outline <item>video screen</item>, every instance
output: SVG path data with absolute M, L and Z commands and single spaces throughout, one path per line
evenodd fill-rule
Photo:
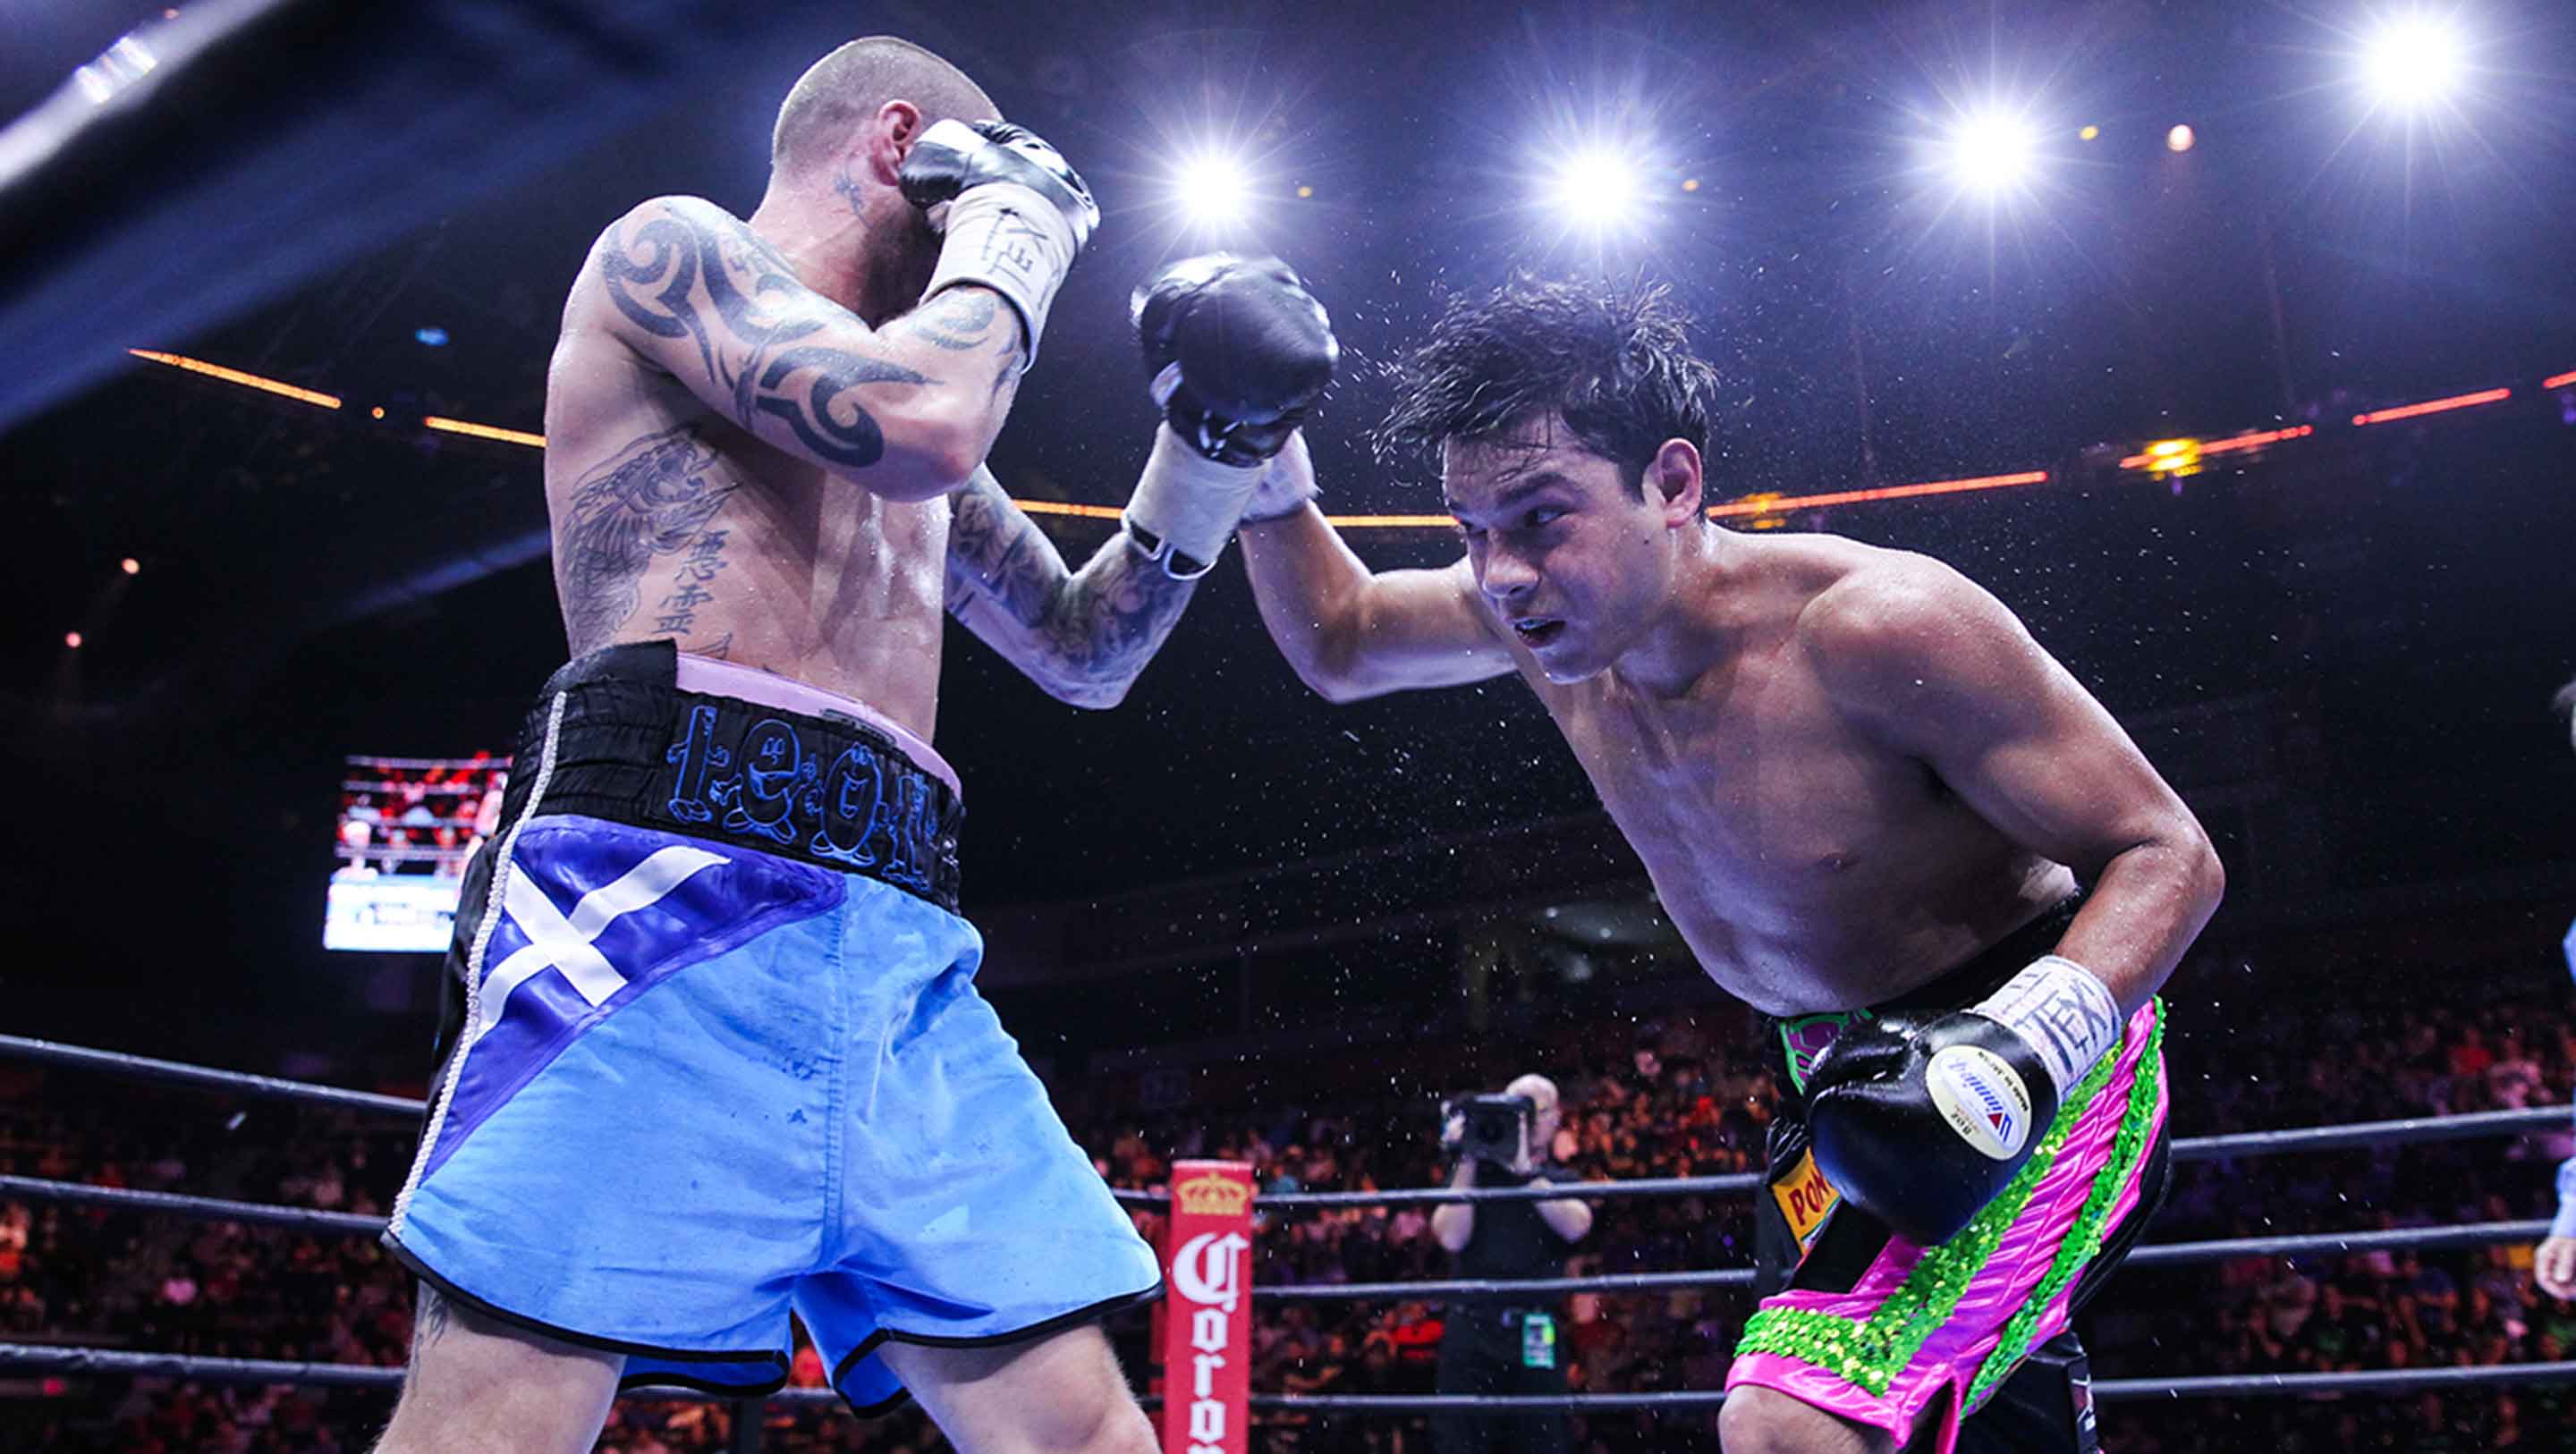
M 324 934 L 327 949 L 437 953 L 447 950 L 466 862 L 497 829 L 509 768 L 507 756 L 481 752 L 458 760 L 351 756 L 345 760 Z

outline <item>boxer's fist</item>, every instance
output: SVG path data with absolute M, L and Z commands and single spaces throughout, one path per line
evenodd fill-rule
M 946 215 L 938 209 L 977 188 L 1007 183 L 1029 189 L 1056 211 L 1073 235 L 1073 248 L 1078 252 L 1100 220 L 1097 205 L 1083 180 L 1055 148 L 1025 128 L 995 119 L 970 123 L 947 118 L 926 129 L 908 151 L 900 167 L 900 184 L 908 201 L 930 213 L 934 226 L 944 225 Z
M 1154 396 L 1178 437 L 1209 460 L 1233 466 L 1261 465 L 1278 453 L 1331 382 L 1338 351 L 1327 314 L 1291 269 L 1275 258 L 1246 259 L 1213 253 L 1173 264 L 1137 290 L 1131 306 Z
M 1008 302 L 1025 327 L 1024 369 L 1035 360 L 1049 309 L 1069 267 L 1099 221 L 1099 212 L 1085 184 L 1055 149 L 1025 129 L 999 121 L 967 123 L 948 118 L 927 128 L 908 151 L 899 169 L 903 193 L 945 237 L 925 298 L 959 284 L 989 288 Z
M 1831 1186 L 1909 1241 L 1928 1247 L 1951 1239 L 2018 1173 L 2057 1114 L 2060 1093 L 2048 1067 L 2022 1035 L 1981 1014 L 1959 1011 L 1931 1016 L 1896 1013 L 1846 1026 L 1818 1058 L 1806 1081 L 1807 1118 L 1816 1163 Z

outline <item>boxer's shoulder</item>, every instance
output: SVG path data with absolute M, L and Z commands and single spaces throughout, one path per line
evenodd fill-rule
M 671 229 L 684 229 L 722 234 L 749 230 L 746 221 L 710 199 L 687 194 L 662 194 L 642 199 L 603 228 L 597 245 L 603 247 L 619 242 L 636 243 L 654 235 L 653 228 L 665 229 L 666 235 L 677 236 Z
M 1865 680 L 1883 666 L 1902 666 L 1964 646 L 1989 630 L 2013 620 L 1993 597 L 1952 567 L 1923 554 L 1836 541 L 1843 549 L 1820 555 L 1814 564 L 1812 591 L 1798 612 L 1797 634 L 1802 645 L 1828 678 L 1852 673 Z
M 635 316 L 629 301 L 653 300 L 657 312 L 668 312 L 714 275 L 727 274 L 766 286 L 795 279 L 793 268 L 781 254 L 747 222 L 713 201 L 683 193 L 647 197 L 607 224 L 597 236 L 567 299 L 567 323 L 587 308 Z M 677 296 L 654 296 L 676 288 Z

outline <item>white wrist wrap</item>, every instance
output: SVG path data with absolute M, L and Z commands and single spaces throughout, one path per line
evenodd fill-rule
M 1182 441 L 1167 424 L 1157 429 L 1151 455 L 1123 517 L 1166 547 L 1205 566 L 1216 561 L 1264 474 L 1264 466 L 1234 467 L 1210 461 Z
M 1969 1008 L 1969 1012 L 1989 1018 L 2020 1035 L 2047 1065 L 2061 1097 L 2121 1041 L 2122 1021 L 2116 1001 L 2101 980 L 2075 962 L 2051 954 L 2032 963 L 1990 997 Z
M 1320 490 L 1310 476 L 1292 482 L 1276 458 L 1263 468 L 1240 522 L 1246 525 L 1275 521 L 1302 512 L 1307 504 L 1320 497 Z
M 924 300 L 955 284 L 976 284 L 997 291 L 1017 313 L 1028 337 L 1021 371 L 1034 362 L 1047 313 L 1077 249 L 1072 227 L 1059 210 L 1034 190 L 1011 183 L 991 183 L 970 189 L 944 205 L 944 242 Z

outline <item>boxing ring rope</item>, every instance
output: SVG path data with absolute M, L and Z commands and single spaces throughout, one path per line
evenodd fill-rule
M 390 1394 L 399 1389 L 406 1371 L 397 1367 L 210 1357 L 0 1342 L 0 1369 L 56 1377 L 109 1376 L 244 1386 L 289 1385 L 362 1389 Z M 2096 1380 L 2091 1386 L 2096 1399 L 2119 1401 L 2165 1398 L 2288 1396 L 2311 1397 L 2336 1393 L 2386 1393 L 2576 1381 L 2576 1360 L 2556 1362 L 2317 1373 L 2220 1375 L 2164 1379 L 2133 1378 Z M 1721 1391 L 1680 1391 L 1543 1395 L 1251 1395 L 1249 1405 L 1254 1411 L 1288 1413 L 1580 1412 L 1630 1410 L 1708 1410 L 1723 1404 Z M 840 1401 L 830 1388 L 786 1388 L 754 1400 L 731 1400 L 692 1389 L 647 1387 L 621 1391 L 620 1399 L 757 1402 L 827 1407 Z M 1161 1403 L 1157 1395 L 1139 1398 L 1149 1408 Z
M 2571 1108 L 2562 1105 L 2250 1132 L 2176 1139 L 2170 1148 L 2174 1161 L 2183 1162 L 2397 1144 L 2457 1140 L 2567 1129 Z M 1429 1188 L 1374 1191 L 1263 1194 L 1260 1204 L 1274 1210 L 1565 1199 L 1565 1184 L 1500 1188 Z M 1761 1173 L 1736 1173 L 1708 1177 L 1648 1178 L 1602 1183 L 1579 1183 L 1581 1200 L 1670 1195 L 1713 1195 L 1751 1192 L 1765 1181 Z M 1119 1189 L 1113 1193 L 1123 1204 L 1152 1209 L 1169 1201 L 1168 1191 Z
M 2458 1225 L 2261 1236 L 2141 1245 L 2132 1251 L 2123 1265 L 2185 1265 L 2242 1258 L 2335 1255 L 2387 1250 L 2447 1250 L 2538 1241 L 2549 1229 L 2544 1219 Z M 1257 1300 L 1302 1301 L 1366 1300 L 1489 1296 L 1519 1292 L 1552 1295 L 1586 1292 L 1628 1294 L 1701 1287 L 1750 1285 L 1752 1269 L 1735 1268 L 1518 1280 L 1442 1279 L 1363 1283 L 1256 1285 L 1250 1293 Z M 372 1237 L 385 1228 L 381 1217 L 0 1175 L 0 1197 Z
M 2094 1396 L 2108 1400 L 2383 1393 L 2576 1381 L 2576 1361 L 2338 1372 L 2111 1379 L 2094 1383 Z M 0 1369 L 48 1375 L 167 1378 L 208 1383 L 396 1390 L 405 1370 L 362 1365 L 223 1358 L 30 1343 L 0 1343 Z M 2177 1161 L 2202 1161 L 2523 1134 L 2567 1127 L 2569 1107 L 2546 1106 L 2443 1117 L 2422 1117 L 2177 1139 L 2171 1149 Z M 426 1107 L 417 1100 L 0 1034 L 0 1057 L 142 1081 L 380 1114 L 418 1116 Z M 2131 1251 L 2124 1266 L 2185 1265 L 2244 1258 L 2470 1248 L 2537 1241 L 2549 1228 L 2543 1220 L 2145 1243 Z M 1248 1290 L 1255 1301 L 1363 1301 L 1586 1292 L 1627 1294 L 1751 1284 L 1751 1268 L 1519 1280 L 1447 1279 L 1370 1283 L 1256 1285 Z M 1255 1412 L 1385 1414 L 1709 1410 L 1723 1402 L 1722 1391 L 1676 1391 L 1547 1395 L 1250 1395 L 1247 1406 Z M 2 1175 L 0 1197 L 357 1236 L 381 1233 L 381 1217 Z M 1763 1183 L 1759 1173 L 1503 1188 L 1428 1188 L 1375 1192 L 1299 1192 L 1257 1197 L 1261 1212 L 1344 1207 L 1746 1193 Z M 831 1388 L 792 1388 L 744 1402 L 825 1405 L 839 1398 Z M 1168 1211 L 1170 1190 L 1114 1192 L 1127 1206 Z M 642 1389 L 625 1397 L 714 1399 L 720 1396 L 679 1389 Z
M 2176 1139 L 2171 1146 L 2175 1161 L 2197 1161 L 2402 1143 L 2468 1139 L 2566 1128 L 2569 1107 L 2544 1106 L 2436 1117 L 2420 1117 Z M 0 1033 L 0 1057 L 190 1088 L 229 1090 L 260 1097 L 395 1115 L 418 1116 L 427 1109 L 420 1100 L 126 1054 Z M 1562 1193 L 1549 1187 L 1440 1188 L 1264 1194 L 1265 1208 L 1287 1210 L 1358 1206 L 1394 1206 L 1465 1202 L 1561 1199 Z M 1756 1189 L 1764 1178 L 1757 1172 L 1706 1177 L 1654 1178 L 1583 1184 L 1583 1200 L 1638 1196 L 1735 1194 Z M 1118 1188 L 1113 1193 L 1122 1204 L 1152 1209 L 1168 1202 L 1169 1192 Z
M 359 1236 L 378 1236 L 386 1227 L 386 1218 L 357 1214 L 201 1197 L 178 1193 L 72 1183 L 9 1175 L 0 1177 L 0 1198 L 87 1206 Z
M 427 1109 L 423 1101 L 88 1048 L 34 1038 L 0 1034 L 0 1057 L 190 1088 L 228 1090 L 261 1097 L 386 1114 L 417 1116 Z

